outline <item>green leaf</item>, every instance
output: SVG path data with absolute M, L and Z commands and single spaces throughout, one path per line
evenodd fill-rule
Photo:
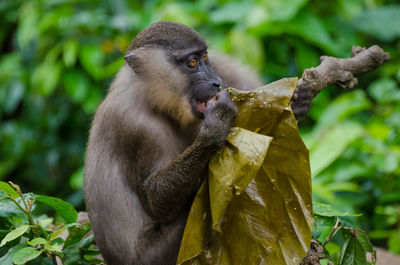
M 2 241 L 1 240 L 0 247 L 5 245 L 6 243 L 11 241 L 21 236 L 28 230 L 30 226 L 28 225 L 23 225 L 15 229 L 8 233 Z
M 313 234 L 315 235 L 315 239 L 316 239 L 320 242 L 324 242 L 328 236 L 331 231 L 333 226 L 335 225 L 336 219 L 335 217 L 328 217 L 316 215 L 315 218 L 313 229 Z
M 400 101 L 400 91 L 395 80 L 388 78 L 383 78 L 377 80 L 371 84 L 368 88 L 368 90 L 372 97 L 377 101 L 382 104 L 393 102 Z
M 0 190 L 2 190 L 8 195 L 14 198 L 20 197 L 19 196 L 19 194 L 7 183 L 3 181 L 0 181 Z
M 56 87 L 60 76 L 62 67 L 61 67 L 60 63 L 56 63 L 49 61 L 45 61 L 36 68 L 32 76 L 31 83 L 32 87 L 41 95 L 46 96 L 50 95 Z
M 49 257 L 41 255 L 40 255 L 34 259 L 26 263 L 28 265 L 58 265 L 55 263 L 53 263 Z M 84 265 L 86 265 L 85 263 Z
M 54 197 L 39 195 L 37 195 L 34 197 L 37 202 L 41 202 L 46 204 L 50 206 L 63 218 L 66 223 L 72 223 L 76 222 L 78 214 L 77 212 L 71 204 L 58 198 Z
M 211 22 L 217 24 L 229 22 L 230 23 L 235 23 L 239 21 L 244 18 L 249 11 L 252 6 L 252 3 L 243 1 L 244 2 L 230 2 L 222 6 L 211 12 L 210 17 Z
M 39 225 L 43 227 L 44 228 L 48 227 L 52 222 L 53 224 L 54 218 L 50 217 L 51 218 L 46 218 L 42 219 L 39 221 Z
M 177 1 L 175 2 L 166 2 L 166 4 L 161 6 L 159 10 L 160 19 L 163 20 L 174 21 L 193 27 L 197 24 L 199 23 L 197 17 L 193 16 L 193 12 L 195 9 L 194 5 L 189 2 L 186 2 L 186 4 L 183 0 L 182 2 Z
M 368 9 L 367 9 L 356 18 L 354 19 L 353 23 L 354 27 L 368 34 L 370 34 L 378 38 L 383 41 L 391 41 L 400 36 L 400 20 L 398 19 L 400 16 L 400 5 L 393 5 L 391 6 L 386 6 Z
M 320 242 L 324 242 L 328 236 L 336 222 L 336 218 L 334 217 L 318 216 L 318 214 L 315 218 L 313 230 L 317 240 Z
M 71 223 L 66 225 L 65 225 L 62 227 L 53 232 L 50 237 L 50 241 L 52 241 L 58 237 L 61 233 L 70 228 L 72 228 L 76 226 L 82 226 L 81 224 L 77 223 Z
M 28 245 L 26 244 L 19 244 L 15 246 L 11 248 L 10 248 L 6 254 L 0 258 L 0 264 L 3 265 L 14 265 L 13 260 L 13 256 L 21 249 L 26 247 Z
M 346 123 L 342 123 L 337 125 L 332 129 L 326 132 L 320 140 L 319 138 L 319 144 L 310 150 L 310 157 L 311 171 L 313 176 L 317 176 L 320 172 L 326 168 L 340 156 L 349 144 L 359 137 L 360 137 L 363 132 L 363 128 L 360 124 L 353 122 L 348 122 Z
M 123 58 L 119 58 L 117 59 L 105 66 L 103 68 L 102 74 L 103 78 L 106 78 L 114 76 L 122 66 L 124 63 L 124 62 Z
M 282 0 L 278 1 L 262 1 L 262 7 L 267 9 L 267 13 L 268 13 L 270 18 L 268 19 L 271 21 L 287 21 L 293 18 L 299 11 L 308 1 L 309 0 Z
M 20 12 L 20 20 L 18 26 L 17 35 L 17 39 L 19 46 L 23 49 L 27 47 L 29 43 L 36 39 L 39 34 L 37 25 L 39 17 L 38 15 L 39 13 L 35 4 L 32 2 L 28 4 L 22 5 Z
M 65 255 L 63 261 L 64 261 L 64 265 L 73 265 L 80 264 L 81 260 L 82 260 L 86 250 L 94 243 L 94 238 L 92 234 L 91 236 L 90 236 L 67 247 L 62 251 Z
M 323 183 L 320 183 L 320 181 L 315 179 L 313 179 L 312 188 L 312 194 L 313 198 L 319 201 L 328 201 L 332 202 L 336 200 L 336 198 L 333 192 L 332 191 L 327 189 Z
M 0 190 L 0 200 L 4 200 L 4 199 L 8 198 L 6 192 L 2 190 Z
M 367 98 L 365 92 L 361 90 L 356 90 L 356 91 L 344 93 L 338 97 L 328 105 L 320 116 L 318 120 L 318 126 L 320 127 L 324 126 L 324 127 L 333 125 L 350 117 L 355 114 L 367 109 L 370 108 L 371 104 Z
M 324 246 L 326 247 L 324 247 L 326 251 L 328 251 L 330 257 L 332 257 L 332 255 L 336 255 L 334 254 L 340 255 L 341 251 L 341 245 L 338 244 L 334 242 L 329 242 Z
M 64 248 L 76 243 L 82 240 L 87 233 L 91 230 L 91 226 L 89 222 L 86 223 L 86 224 L 74 227 L 73 228 L 69 230 L 69 234 L 66 240 L 65 241 Z
M 328 52 L 335 55 L 340 55 L 343 51 L 342 47 L 333 41 L 323 23 L 321 19 L 314 14 L 308 11 L 304 11 L 299 13 L 291 20 L 287 22 L 271 22 L 267 20 L 266 22 L 250 28 L 251 31 L 257 34 L 261 37 L 267 35 L 274 35 L 291 34 L 295 36 L 298 36 L 309 42 L 314 44 Z M 256 12 L 262 12 L 261 10 Z
M 32 246 L 45 244 L 49 242 L 45 239 L 40 237 L 36 238 L 32 239 L 34 240 L 28 241 L 27 242 L 28 244 Z
M 103 77 L 102 72 L 102 68 L 104 64 L 104 55 L 99 46 L 93 45 L 86 45 L 81 49 L 80 53 L 80 57 L 79 57 L 83 67 L 93 78 L 97 80 L 101 80 L 105 78 Z
M 339 183 L 343 182 L 347 182 L 354 179 L 367 174 L 368 172 L 369 174 L 369 169 L 364 166 L 366 165 L 362 164 L 358 164 L 354 162 L 352 163 L 347 164 L 335 169 L 334 180 Z
M 312 67 L 319 64 L 319 56 L 318 52 L 314 49 L 310 47 L 310 45 L 305 44 L 301 42 L 297 42 L 295 43 L 296 51 L 295 56 L 296 60 L 296 64 L 299 69 L 299 72 L 303 72 L 305 68 L 306 69 Z
M 389 237 L 388 244 L 389 250 L 393 252 L 394 253 L 400 253 L 400 229 L 396 229 L 398 230 L 393 231 Z
M 13 262 L 16 264 L 24 264 L 29 261 L 34 259 L 40 255 L 43 252 L 31 247 L 26 247 L 21 249 L 14 255 L 13 260 Z
M 386 125 L 388 124 L 384 124 L 384 121 L 370 121 L 366 128 L 371 136 L 382 141 L 386 141 L 390 135 L 392 128 L 393 127 Z
M 58 236 L 59 235 L 63 232 L 68 229 L 67 227 L 63 227 L 55 231 L 51 234 L 50 241 L 51 241 L 57 238 Z
M 16 167 L 17 163 L 17 158 L 15 157 L 9 157 L 4 159 L 3 159 L 1 164 L 0 165 L 0 178 L 2 179 L 4 178 Z
M 11 83 L 7 92 L 7 100 L 4 104 L 3 108 L 6 113 L 13 113 L 16 109 L 21 101 L 22 101 L 25 91 L 25 86 L 20 80 L 16 80 Z
M 279 1 L 263 1 L 259 4 L 255 5 L 250 2 L 248 4 L 252 7 L 249 11 L 245 10 L 247 15 L 246 18 L 246 25 L 249 27 L 258 27 L 261 32 L 269 30 L 265 25 L 272 22 L 281 21 L 286 22 L 296 16 L 299 11 L 309 0 L 281 0 Z
M 372 254 L 375 258 L 376 261 L 376 252 L 368 237 L 366 232 L 360 229 L 356 228 L 357 236 L 357 238 L 360 243 L 365 251 L 366 252 L 372 253 Z
M 73 102 L 75 102 L 79 103 L 84 101 L 88 93 L 89 87 L 90 86 L 88 77 L 81 72 L 83 71 L 74 70 L 73 71 L 69 71 L 65 73 L 63 80 L 64 85 L 67 93 L 71 98 Z
M 70 180 L 69 182 L 71 187 L 74 189 L 78 189 L 82 188 L 83 184 L 83 166 L 78 169 L 71 175 Z
M 87 114 L 92 114 L 94 113 L 101 102 L 102 98 L 101 88 L 100 88 L 97 86 L 91 86 L 89 90 L 89 94 L 88 96 L 83 103 L 83 108 Z M 84 184 L 83 183 L 82 181 L 80 185 Z
M 329 259 L 322 259 L 320 260 L 319 261 L 320 265 L 328 265 Z
M 253 36 L 242 30 L 238 30 L 236 29 L 231 32 L 229 36 L 231 40 L 231 48 L 233 53 L 237 55 L 237 56 L 242 62 L 255 67 L 260 67 L 264 62 L 264 53 L 261 41 Z
M 360 191 L 360 187 L 357 183 L 349 182 L 335 182 L 327 184 L 324 186 L 329 190 L 334 192 L 345 191 L 354 192 L 358 192 Z
M 57 243 L 53 244 L 53 245 L 47 242 L 45 245 L 45 248 L 49 251 L 56 252 L 60 252 L 62 251 L 61 246 L 60 247 Z
M 349 235 L 345 241 L 342 248 L 339 265 L 350 265 L 348 264 L 357 265 L 368 265 L 368 262 L 366 258 L 366 253 L 357 238 L 351 235 Z
M 321 19 L 314 14 L 310 12 L 302 12 L 291 21 L 291 22 L 284 26 L 286 30 L 294 35 L 300 36 L 306 40 L 319 46 L 327 51 L 336 55 L 340 53 L 340 47 L 334 43 L 323 23 Z
M 74 65 L 76 61 L 77 58 L 79 45 L 77 40 L 73 39 L 69 39 L 64 45 L 63 48 L 63 60 L 66 67 L 70 67 Z
M 5 199 L 0 201 L 0 217 L 12 217 L 12 216 L 24 214 L 24 213 L 14 202 L 9 199 Z
M 313 208 L 314 214 L 316 214 L 322 216 L 332 217 L 337 216 L 361 216 L 361 214 L 355 214 L 341 211 L 333 208 L 332 205 L 325 204 L 321 203 L 313 203 Z

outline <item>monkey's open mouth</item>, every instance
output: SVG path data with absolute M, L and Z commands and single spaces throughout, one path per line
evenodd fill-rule
M 204 114 L 205 111 L 207 107 L 209 101 L 211 100 L 218 101 L 219 95 L 218 94 L 209 97 L 205 99 L 196 99 L 196 107 L 199 112 L 203 114 Z
M 192 110 L 195 116 L 200 119 L 204 119 L 204 114 L 207 108 L 214 104 L 219 100 L 219 94 L 215 94 L 207 97 L 197 98 L 192 98 L 191 102 Z
M 196 106 L 198 111 L 202 113 L 204 113 L 206 109 L 207 105 L 207 101 L 209 100 L 206 101 L 196 100 L 196 104 L 197 104 Z

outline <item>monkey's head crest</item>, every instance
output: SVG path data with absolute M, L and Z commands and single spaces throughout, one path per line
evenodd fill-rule
M 180 50 L 191 47 L 198 46 L 206 46 L 205 42 L 196 31 L 185 25 L 176 22 L 166 21 L 160 21 L 152 24 L 138 33 L 132 42 L 128 49 L 128 53 L 135 49 L 143 47 L 156 47 L 165 49 L 170 50 Z
M 129 47 L 126 55 L 124 59 L 137 74 L 141 74 L 143 71 L 143 65 L 148 58 L 143 58 L 150 54 L 146 51 L 150 49 L 157 49 L 169 52 L 177 51 L 178 52 L 191 48 L 196 47 L 203 49 L 207 49 L 206 43 L 196 31 L 185 25 L 176 22 L 166 21 L 161 21 L 154 23 L 144 29 L 136 35 Z

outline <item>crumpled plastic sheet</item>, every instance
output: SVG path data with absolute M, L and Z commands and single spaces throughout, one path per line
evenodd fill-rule
M 213 156 L 209 164 L 209 173 L 194 199 L 187 221 L 179 253 L 177 264 L 181 265 L 196 264 L 240 264 L 297 265 L 306 254 L 310 244 L 313 221 L 311 191 L 311 180 L 308 151 L 299 135 L 296 120 L 289 106 L 290 101 L 297 83 L 297 78 L 285 78 L 258 89 L 250 91 L 242 91 L 231 88 L 227 90 L 240 111 L 227 139 L 227 144 Z

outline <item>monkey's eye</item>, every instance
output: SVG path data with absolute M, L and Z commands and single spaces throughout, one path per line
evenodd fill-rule
M 203 56 L 203 61 L 207 61 L 208 59 L 208 55 L 206 52 Z
M 190 68 L 194 68 L 197 64 L 198 63 L 198 59 L 197 58 L 194 58 L 190 59 L 190 60 L 187 64 Z

